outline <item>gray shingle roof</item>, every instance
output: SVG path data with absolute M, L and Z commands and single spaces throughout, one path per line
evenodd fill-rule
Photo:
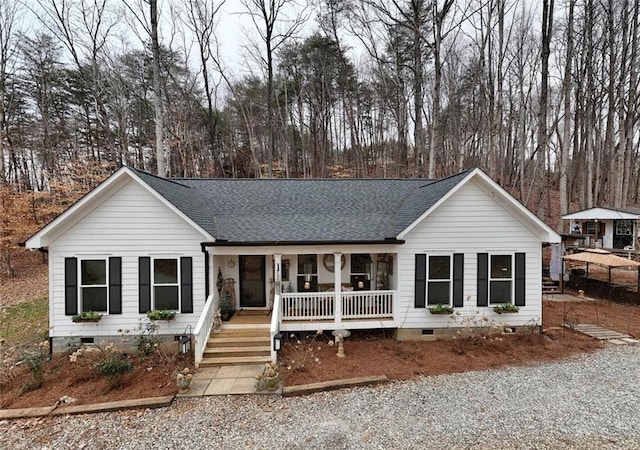
M 296 242 L 305 243 L 339 241 L 380 241 L 394 238 L 461 181 L 468 172 L 439 180 L 399 179 L 209 179 L 188 178 L 164 179 L 135 169 L 142 180 L 219 241 L 234 243 Z

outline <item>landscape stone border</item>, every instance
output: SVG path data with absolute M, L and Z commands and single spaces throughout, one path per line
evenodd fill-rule
M 25 408 L 10 409 L 0 410 L 0 420 L 7 420 L 25 418 L 92 413 L 118 411 L 120 410 L 142 408 L 157 408 L 169 406 L 172 402 L 175 396 L 169 396 L 155 397 L 127 400 L 100 403 L 59 407 L 56 405 L 47 407 Z
M 89 404 L 58 407 L 58 405 L 44 407 L 22 408 L 0 410 L 0 420 L 9 420 L 38 417 L 110 412 L 130 409 L 147 408 L 158 408 L 170 406 L 176 396 L 171 394 L 170 396 L 155 397 Z M 347 388 L 376 385 L 390 382 L 386 376 L 369 376 L 299 385 L 282 388 L 282 396 L 286 397 L 306 395 L 313 393 Z

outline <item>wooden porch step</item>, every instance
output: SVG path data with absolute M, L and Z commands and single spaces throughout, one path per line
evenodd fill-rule
M 264 345 L 262 346 L 247 346 L 225 347 L 216 346 L 214 347 L 207 347 L 204 352 L 204 355 L 214 357 L 223 357 L 266 356 L 270 356 L 270 345 Z
M 269 345 L 270 340 L 270 336 L 250 336 L 228 335 L 217 335 L 208 339 L 207 344 L 211 344 L 216 345 L 229 347 L 260 344 Z
M 222 366 L 229 365 L 246 365 L 263 364 L 271 361 L 271 356 L 257 356 L 235 357 L 223 357 L 209 358 L 205 356 L 201 362 L 200 367 Z
M 210 334 L 210 338 L 245 337 L 262 337 L 268 339 L 270 338 L 270 328 L 257 328 L 259 329 L 251 328 L 235 328 L 231 329 L 223 328 L 218 331 L 212 331 Z

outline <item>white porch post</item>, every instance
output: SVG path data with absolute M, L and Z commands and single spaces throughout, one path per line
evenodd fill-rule
M 342 299 L 341 278 L 341 273 L 342 267 L 341 263 L 342 253 L 334 253 L 334 281 L 335 303 L 334 312 L 335 320 L 334 318 L 336 324 L 341 324 L 342 320 L 342 304 L 341 297 Z
M 282 267 L 281 263 L 282 255 L 278 253 L 273 255 L 274 257 L 274 274 L 273 274 L 275 286 L 275 294 L 277 295 L 281 294 Z

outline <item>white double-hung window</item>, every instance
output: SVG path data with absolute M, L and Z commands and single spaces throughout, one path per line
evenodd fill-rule
M 180 285 L 179 262 L 178 258 L 157 258 L 153 260 L 153 308 L 159 310 L 180 310 Z
M 450 305 L 452 296 L 452 267 L 450 255 L 429 255 L 427 259 L 427 304 L 432 305 L 443 304 Z
M 509 254 L 504 254 L 500 255 L 490 255 L 489 303 L 496 304 L 513 303 L 513 255 Z
M 86 312 L 90 311 L 108 313 L 108 265 L 106 259 L 84 259 L 80 261 L 80 284 L 79 288 L 80 294 L 80 312 Z

